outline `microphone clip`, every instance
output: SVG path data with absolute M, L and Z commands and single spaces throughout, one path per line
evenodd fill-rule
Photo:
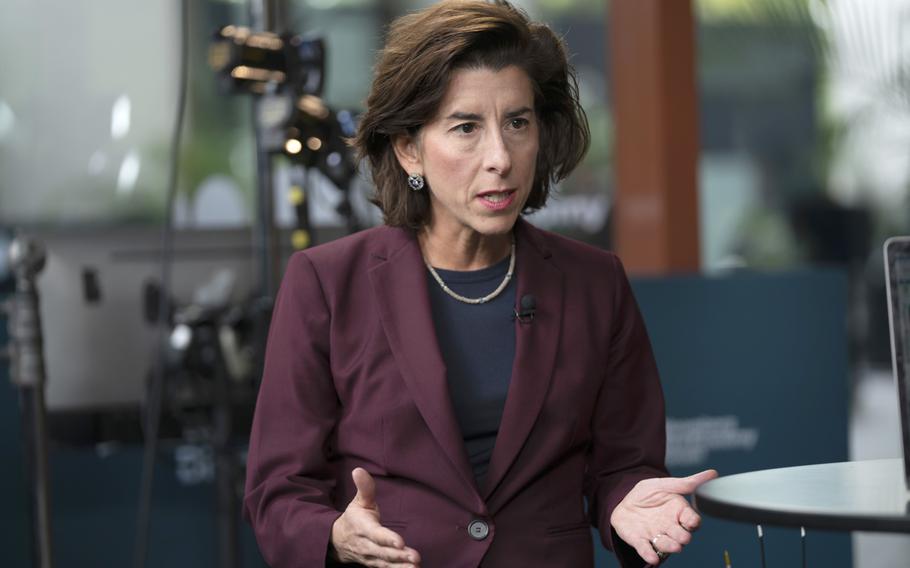
M 536 301 L 533 295 L 524 295 L 521 299 L 519 308 L 513 310 L 514 318 L 516 320 L 521 324 L 529 324 L 533 322 L 536 312 Z

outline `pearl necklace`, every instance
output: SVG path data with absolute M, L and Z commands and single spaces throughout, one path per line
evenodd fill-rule
M 461 302 L 474 305 L 479 304 L 483 304 L 495 298 L 503 292 L 513 276 L 516 258 L 515 252 L 516 248 L 514 237 L 512 237 L 510 259 L 508 270 L 503 280 L 496 289 L 489 294 L 480 298 L 469 298 L 461 295 L 455 292 L 448 287 L 437 272 L 424 257 L 424 261 L 429 271 L 444 292 L 453 298 Z

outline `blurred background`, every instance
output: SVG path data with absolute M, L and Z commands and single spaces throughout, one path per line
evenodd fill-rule
M 0 16 L 0 249 L 19 233 L 43 242 L 48 260 L 38 279 L 44 337 L 52 542 L 60 566 L 130 566 L 141 552 L 152 566 L 263 566 L 251 536 L 235 511 L 270 295 L 288 253 L 382 221 L 368 200 L 371 187 L 339 140 L 350 131 L 369 88 L 374 58 L 390 20 L 425 4 L 402 0 L 210 0 L 147 2 L 136 0 L 1 0 Z M 700 267 L 685 274 L 641 275 L 634 282 L 655 346 L 668 396 L 669 467 L 679 475 L 712 465 L 724 474 L 770 467 L 901 456 L 896 392 L 893 388 L 881 246 L 887 236 L 910 233 L 910 0 L 693 0 L 698 136 L 698 224 Z M 588 156 L 532 223 L 607 248 L 614 247 L 615 141 L 609 0 L 525 0 L 516 3 L 563 34 L 571 51 L 593 137 Z M 0 363 L 0 538 L 10 567 L 32 563 L 27 457 L 30 450 L 18 392 Z M 910 538 L 856 533 L 852 535 L 809 535 L 810 559 L 827 566 L 906 566 Z M 303 77 L 265 80 L 235 73 L 243 26 L 289 33 Z M 737 566 L 758 565 L 753 528 L 712 520 L 698 549 L 672 561 L 677 566 L 720 566 L 726 548 Z M 780 531 L 765 544 L 784 564 L 798 557 L 792 531 Z M 11 260 L 0 254 L 0 300 L 13 292 Z M 179 144 L 173 135 L 183 107 Z M 598 563 L 613 565 L 600 551 Z

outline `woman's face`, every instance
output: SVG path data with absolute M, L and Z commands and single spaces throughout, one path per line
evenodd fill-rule
M 511 230 L 526 202 L 534 179 L 539 142 L 538 125 L 534 111 L 534 96 L 531 82 L 526 73 L 518 67 L 510 66 L 498 71 L 483 68 L 455 70 L 436 117 L 422 128 L 414 139 L 396 141 L 396 150 L 402 167 L 409 173 L 422 173 L 430 190 L 432 214 L 428 228 L 430 232 L 453 238 L 478 235 L 488 236 L 505 234 Z

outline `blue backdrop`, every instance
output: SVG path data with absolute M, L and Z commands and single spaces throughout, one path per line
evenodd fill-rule
M 673 475 L 687 475 L 713 466 L 723 475 L 770 468 L 847 460 L 849 391 L 847 345 L 847 284 L 845 274 L 834 270 L 806 271 L 771 274 L 741 273 L 715 279 L 698 276 L 639 280 L 633 283 L 654 346 L 666 397 L 668 421 L 668 465 Z M 723 567 L 723 550 L 729 550 L 733 567 L 760 567 L 759 549 L 755 526 L 706 518 L 694 542 L 668 566 L 702 568 Z M 839 568 L 852 566 L 850 537 L 845 533 L 807 532 L 807 553 L 809 566 Z M 800 557 L 799 530 L 764 527 L 767 566 L 799 566 Z M 599 551 L 599 567 L 619 565 L 604 552 Z

